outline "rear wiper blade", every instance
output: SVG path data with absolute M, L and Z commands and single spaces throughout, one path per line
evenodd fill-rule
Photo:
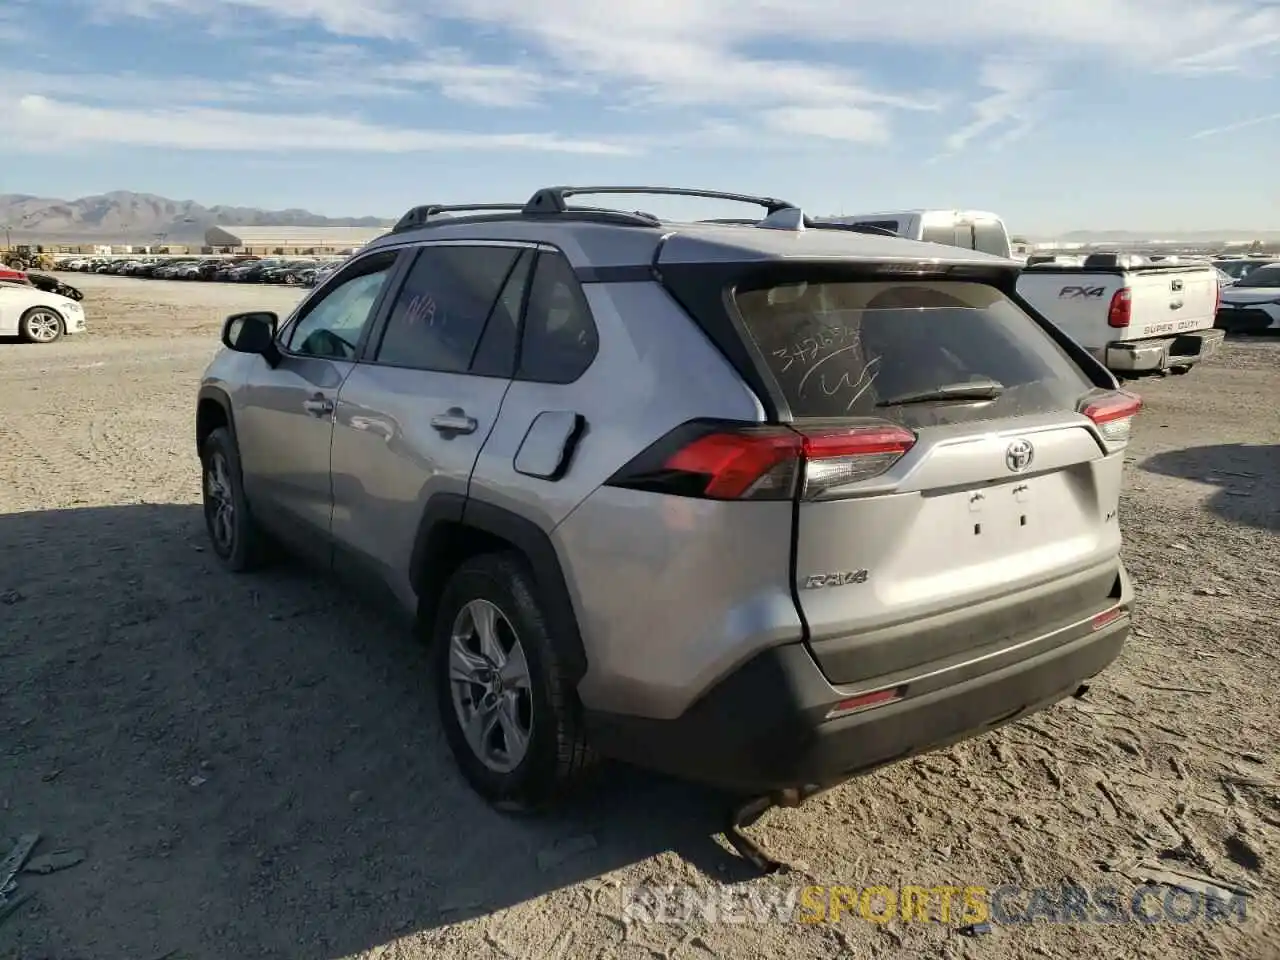
M 942 385 L 926 390 L 901 394 L 883 399 L 876 406 L 882 407 L 931 402 L 993 400 L 1002 395 L 1005 389 L 1002 383 L 992 380 L 953 383 Z

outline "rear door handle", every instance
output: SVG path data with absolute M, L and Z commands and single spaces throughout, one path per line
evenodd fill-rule
M 303 402 L 303 408 L 309 413 L 315 416 L 319 417 L 332 414 L 334 407 L 334 403 L 320 394 L 308 399 Z
M 479 427 L 476 419 L 466 415 L 462 408 L 451 408 L 444 414 L 436 415 L 429 421 L 433 428 L 442 433 L 465 434 L 473 433 Z

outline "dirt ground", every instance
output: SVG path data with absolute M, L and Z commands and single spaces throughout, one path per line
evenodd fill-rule
M 752 878 L 719 837 L 722 809 L 705 792 L 633 771 L 613 770 L 573 808 L 545 820 L 508 819 L 477 802 L 455 771 L 429 701 L 423 652 L 410 638 L 340 586 L 293 565 L 245 578 L 222 573 L 205 545 L 193 435 L 193 394 L 226 312 L 261 307 L 287 310 L 299 294 L 282 289 L 70 276 L 84 290 L 90 333 L 46 347 L 0 342 L 0 858 L 19 834 L 40 830 L 38 853 L 79 847 L 85 861 L 50 875 L 19 874 L 17 894 L 35 894 L 0 922 L 0 957 L 84 959 L 509 957 L 692 960 L 702 957 L 1265 958 L 1280 957 L 1280 769 L 1275 746 L 1280 717 L 1280 340 L 1237 341 L 1191 375 L 1135 384 L 1147 403 L 1134 441 L 1122 510 L 1127 561 L 1140 593 L 1136 636 L 1086 697 L 942 753 L 894 766 L 768 818 L 753 832 L 802 871 L 798 878 Z M 676 884 L 770 895 L 789 883 L 1119 887 L 1127 900 L 1139 859 L 1249 892 L 1245 921 L 1002 925 L 967 936 L 953 923 L 872 923 L 853 915 L 835 924 L 623 922 L 622 885 Z

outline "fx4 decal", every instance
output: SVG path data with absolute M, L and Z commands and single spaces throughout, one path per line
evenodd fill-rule
M 1075 299 L 1082 298 L 1091 299 L 1103 297 L 1106 291 L 1106 286 L 1064 286 L 1060 291 L 1058 297 L 1061 299 Z

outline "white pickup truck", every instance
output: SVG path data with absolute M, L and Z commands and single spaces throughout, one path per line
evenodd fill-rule
M 996 214 L 984 211 L 945 209 L 916 209 L 905 211 L 861 214 L 816 218 L 821 222 L 870 228 L 914 240 L 939 243 L 979 251 L 1006 258 L 1011 257 L 1011 241 L 1003 220 Z
M 1090 254 L 1080 263 L 1054 261 L 1029 263 L 1018 280 L 1017 289 L 1022 298 L 1090 352 L 1113 372 L 1124 376 L 1145 373 L 1185 373 L 1192 365 L 1216 352 L 1224 339 L 1224 331 L 1214 329 L 1221 291 L 1214 267 L 1206 262 L 1151 262 L 1140 256 L 1117 254 Z

